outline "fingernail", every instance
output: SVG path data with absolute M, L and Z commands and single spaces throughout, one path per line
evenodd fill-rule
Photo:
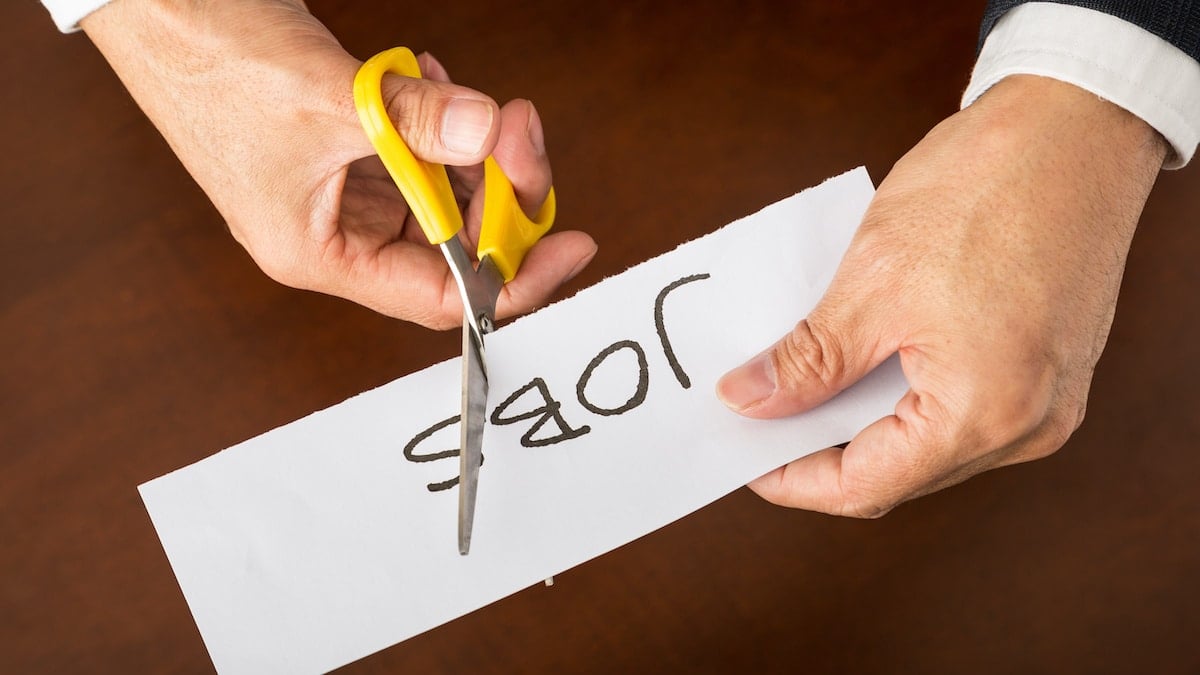
M 573 279 L 591 262 L 599 248 L 594 247 L 592 251 L 585 257 L 580 260 L 576 265 L 568 274 L 564 280 L 564 283 Z
M 737 411 L 745 411 L 763 402 L 775 392 L 776 387 L 775 372 L 772 356 L 772 350 L 767 350 L 726 374 L 717 383 L 717 395 L 727 406 Z
M 477 155 L 481 150 L 490 132 L 493 114 L 492 106 L 481 100 L 456 98 L 451 100 L 447 106 L 442 120 L 441 135 L 442 144 L 448 151 L 469 156 Z
M 447 72 L 434 55 L 428 52 L 424 52 L 418 59 L 422 71 L 425 78 L 437 81 L 449 81 L 449 77 Z
M 541 121 L 536 109 L 530 101 L 531 113 L 529 117 L 527 129 L 527 134 L 531 144 L 539 155 L 543 155 L 546 153 L 543 128 L 542 127 Z

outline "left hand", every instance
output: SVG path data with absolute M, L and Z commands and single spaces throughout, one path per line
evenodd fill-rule
M 1092 374 L 1108 335 L 1127 253 L 1140 213 L 1167 149 L 1159 134 L 1130 113 L 1073 85 L 1035 76 L 1012 76 L 999 83 L 972 105 L 942 122 L 896 164 L 877 192 L 826 294 L 807 318 L 777 344 L 720 380 L 717 393 L 730 407 L 749 417 L 768 418 L 796 414 L 833 397 L 897 351 L 910 387 L 891 414 L 862 430 L 845 448 L 830 448 L 802 458 L 751 482 L 750 487 L 770 502 L 835 514 L 876 518 L 903 502 L 993 468 L 1043 457 L 1057 450 L 1082 421 Z

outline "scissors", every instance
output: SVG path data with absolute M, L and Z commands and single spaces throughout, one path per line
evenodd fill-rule
M 363 64 L 354 79 L 354 100 L 363 128 L 430 243 L 440 247 L 459 288 L 464 310 L 462 334 L 462 395 L 461 399 L 458 546 L 462 556 L 470 551 L 488 393 L 488 376 L 483 337 L 495 329 L 495 306 L 501 287 L 515 276 L 527 251 L 550 229 L 557 211 L 554 192 L 552 188 L 534 219 L 530 219 L 519 206 L 512 185 L 492 156 L 485 158 L 484 206 L 475 266 L 457 234 L 464 227 L 461 211 L 443 166 L 415 158 L 389 118 L 382 96 L 382 77 L 388 73 L 414 78 L 421 78 L 418 62 L 410 50 L 399 46 L 376 55 Z

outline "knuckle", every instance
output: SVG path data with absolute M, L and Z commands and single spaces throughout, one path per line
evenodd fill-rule
M 440 112 L 444 103 L 433 86 L 412 78 L 392 77 L 384 93 L 384 102 L 389 114 L 406 143 L 425 149 L 440 132 L 441 120 Z
M 1031 461 L 1048 457 L 1064 446 L 1083 421 L 1086 410 L 1086 396 L 1064 395 L 1051 373 L 1038 377 L 1025 377 L 1003 395 L 990 402 L 976 418 L 976 423 L 969 426 L 967 438 L 959 438 L 963 446 L 978 448 L 981 454 L 1008 458 L 1005 463 Z
M 844 356 L 835 342 L 825 337 L 823 332 L 810 320 L 802 320 L 779 344 L 775 351 L 775 362 L 781 386 L 817 382 L 827 388 L 833 388 L 844 369 Z
M 890 512 L 897 505 L 894 501 L 880 498 L 878 494 L 863 492 L 852 492 L 844 495 L 842 502 L 839 506 L 838 511 L 839 515 L 861 519 L 878 519 Z
M 1042 435 L 1026 443 L 1015 452 L 1006 463 L 1021 463 L 1039 460 L 1049 457 L 1059 450 L 1066 442 L 1069 433 L 1064 434 L 1053 428 L 1047 428 Z
M 843 505 L 842 515 L 855 518 L 867 520 L 872 520 L 881 518 L 892 510 L 895 506 L 878 503 L 870 502 L 851 502 Z
M 1082 423 L 1086 409 L 1086 404 L 1084 401 L 1066 405 L 1048 417 L 1044 424 L 1043 439 L 1033 450 L 1032 459 L 1040 459 L 1051 455 L 1064 446 L 1070 438 Z
M 1014 372 L 1002 381 L 988 380 L 978 382 L 970 396 L 971 402 L 969 406 L 978 412 L 973 415 L 976 423 L 968 425 L 964 430 L 969 437 L 960 439 L 960 445 L 975 446 L 989 452 L 998 451 L 1021 444 L 1047 425 L 1053 414 L 1051 403 L 1053 391 L 1049 378 L 1040 373 Z
M 886 496 L 886 487 L 867 480 L 857 480 L 847 481 L 843 479 L 840 503 L 836 505 L 834 512 L 839 515 L 861 519 L 878 519 L 890 512 L 899 502 Z

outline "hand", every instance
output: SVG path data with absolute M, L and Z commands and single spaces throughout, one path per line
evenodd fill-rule
M 890 415 L 862 430 L 845 448 L 830 448 L 800 459 L 755 480 L 749 486 L 770 502 L 841 515 L 877 518 L 904 501 L 947 487 L 988 469 L 1044 457 L 1059 449 L 1082 421 L 1092 373 L 1108 336 L 1127 253 L 1138 218 L 1164 158 L 1166 144 L 1150 127 L 1122 109 L 1072 85 L 1031 75 L 1005 78 L 971 106 L 942 122 L 896 164 L 877 192 L 827 292 L 809 316 L 772 347 L 718 382 L 718 395 L 737 412 L 756 418 L 781 417 L 814 407 L 860 379 L 896 351 L 911 387 Z
M 359 125 L 351 86 L 359 64 L 299 2 L 260 0 L 231 3 L 158 3 L 145 0 L 117 0 L 88 16 L 81 25 L 229 224 L 232 233 L 267 274 L 282 283 L 345 297 L 389 315 L 441 329 L 461 323 L 461 300 L 443 256 L 426 241 Z M 482 160 L 491 153 L 513 183 L 519 202 L 534 214 L 550 190 L 551 174 L 540 121 L 532 103 L 520 99 L 501 107 L 482 93 L 452 84 L 442 66 L 427 54 L 419 59 L 426 80 L 386 76 L 383 95 L 398 129 L 418 158 L 447 165 L 465 214 L 468 250 L 473 250 L 482 208 Z M 498 317 L 531 310 L 588 263 L 596 250 L 592 239 L 581 232 L 558 232 L 545 237 L 529 252 L 517 277 L 505 286 L 498 301 Z

